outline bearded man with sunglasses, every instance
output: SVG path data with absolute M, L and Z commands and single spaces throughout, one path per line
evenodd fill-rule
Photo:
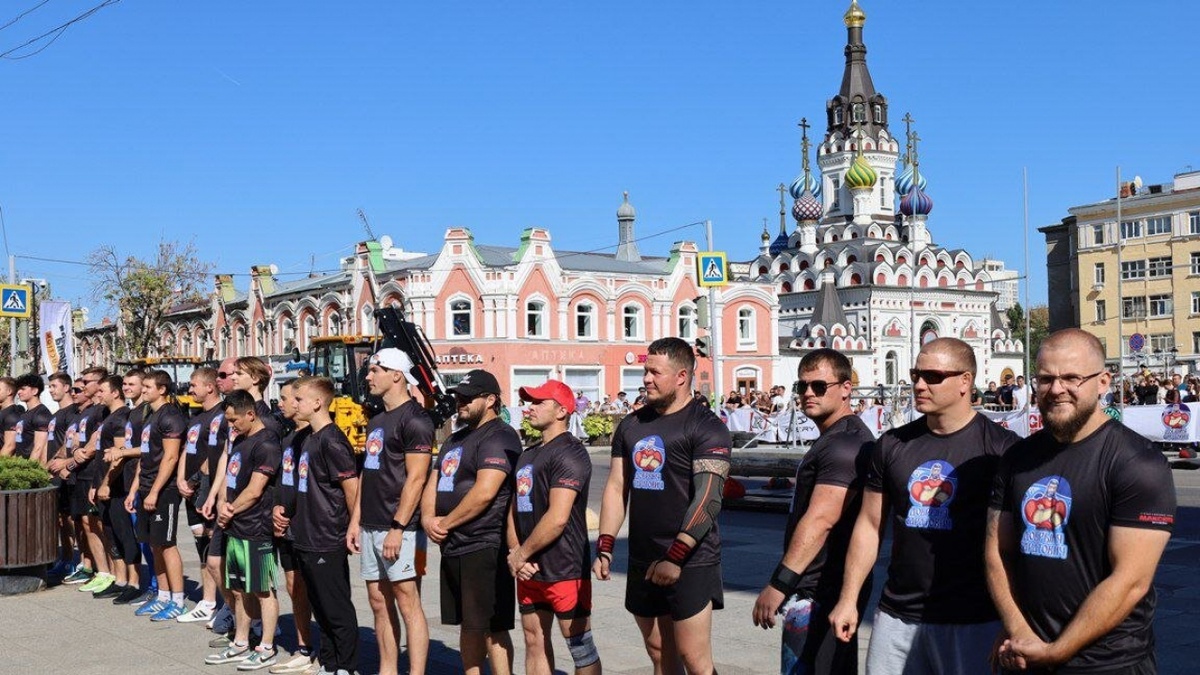
M 890 514 L 893 540 L 888 576 L 874 621 L 866 664 L 866 674 L 919 673 L 934 675 L 966 675 L 990 671 L 987 657 L 1000 628 L 997 611 L 989 595 L 984 565 L 984 534 L 990 491 L 1000 457 L 1020 438 L 972 409 L 969 401 L 977 367 L 974 352 L 963 340 L 941 337 L 923 345 L 911 372 L 916 408 L 924 417 L 882 435 L 872 452 L 862 506 L 853 531 L 841 595 L 829 619 L 840 639 L 849 640 L 856 632 L 859 619 L 859 595 L 876 560 L 880 542 Z
M 796 469 L 796 485 L 784 538 L 784 555 L 767 585 L 760 594 L 753 611 L 754 624 L 769 629 L 775 626 L 777 614 L 783 615 L 781 675 L 855 674 L 858 670 L 857 638 L 845 642 L 835 639 L 828 620 L 828 611 L 836 603 L 841 589 L 846 552 L 862 498 L 861 493 L 874 438 L 866 424 L 851 411 L 851 364 L 845 355 L 832 349 L 817 349 L 806 354 L 799 364 L 797 390 L 803 411 L 817 426 L 821 434 Z M 863 584 L 856 606 L 861 616 L 871 593 L 870 581 Z
M 1045 428 L 1016 445 L 1001 461 L 989 509 L 986 556 L 989 582 L 1008 638 L 999 644 L 995 659 L 1004 672 L 1146 674 L 1157 673 L 1152 626 L 1156 599 L 1153 581 L 1155 570 L 1173 529 L 1176 499 L 1171 470 L 1165 458 L 1147 439 L 1107 416 L 1098 400 L 1112 382 L 1104 365 L 1104 348 L 1095 337 L 1076 328 L 1053 333 L 1041 346 L 1037 360 L 1037 399 Z

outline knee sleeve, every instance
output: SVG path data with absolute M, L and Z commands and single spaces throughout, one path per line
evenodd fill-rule
M 593 640 L 592 631 L 589 630 L 579 635 L 568 637 L 567 642 L 574 664 L 576 668 L 581 668 L 589 666 L 597 662 L 600 658 Z
M 212 537 L 202 534 L 195 536 L 195 543 L 199 558 L 203 566 L 207 564 L 207 551 Z

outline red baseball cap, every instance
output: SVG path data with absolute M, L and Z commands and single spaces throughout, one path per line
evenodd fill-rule
M 574 413 L 576 409 L 574 395 L 569 386 L 558 380 L 551 379 L 539 387 L 520 387 L 519 396 L 521 400 L 532 402 L 539 402 L 547 400 L 553 400 L 559 403 L 569 413 Z

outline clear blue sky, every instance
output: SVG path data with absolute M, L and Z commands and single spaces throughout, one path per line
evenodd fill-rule
M 441 2 L 122 1 L 75 25 L 47 50 L 26 60 L 0 60 L 0 195 L 13 253 L 80 260 L 104 242 L 143 256 L 160 236 L 194 240 L 219 271 L 244 273 L 252 263 L 277 263 L 284 273 L 332 268 L 364 234 L 354 210 L 364 208 L 375 230 L 411 250 L 436 251 L 447 225 L 468 226 L 481 243 L 514 245 L 525 226 L 549 227 L 558 249 L 590 249 L 616 244 L 615 211 L 625 189 L 638 210 L 638 236 L 708 218 L 713 220 L 718 248 L 741 260 L 756 255 L 762 218 L 777 228 L 777 186 L 799 173 L 798 118 L 820 121 L 842 75 L 846 0 L 814 2 Z M 922 166 L 936 205 L 929 224 L 937 243 L 1003 258 L 1011 268 L 1022 269 L 1021 170 L 1029 169 L 1033 300 L 1046 299 L 1043 242 L 1035 227 L 1058 221 L 1070 206 L 1108 198 L 1116 164 L 1150 183 L 1167 181 L 1190 163 L 1200 168 L 1194 112 L 1199 105 L 1194 46 L 1200 3 L 1050 2 L 965 3 L 936 0 L 864 0 L 869 65 L 877 88 L 889 98 L 893 122 L 911 111 L 922 139 Z M 96 4 L 99 0 L 53 0 L 0 33 L 2 52 Z M 58 296 L 87 303 L 87 274 L 81 267 L 19 260 L 21 274 L 51 279 Z M 640 242 L 643 253 L 664 255 L 675 238 L 703 241 L 702 227 Z M 2 3 L 1 24 L 39 0 Z

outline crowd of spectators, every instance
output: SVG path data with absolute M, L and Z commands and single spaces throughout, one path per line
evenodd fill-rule
M 1105 394 L 1106 403 L 1115 405 L 1123 402 L 1125 406 L 1144 405 L 1153 405 L 1200 402 L 1200 378 L 1192 374 L 1185 379 L 1179 372 L 1168 377 L 1158 376 L 1144 369 L 1141 373 L 1123 379 L 1119 384 L 1115 382 L 1112 389 Z

